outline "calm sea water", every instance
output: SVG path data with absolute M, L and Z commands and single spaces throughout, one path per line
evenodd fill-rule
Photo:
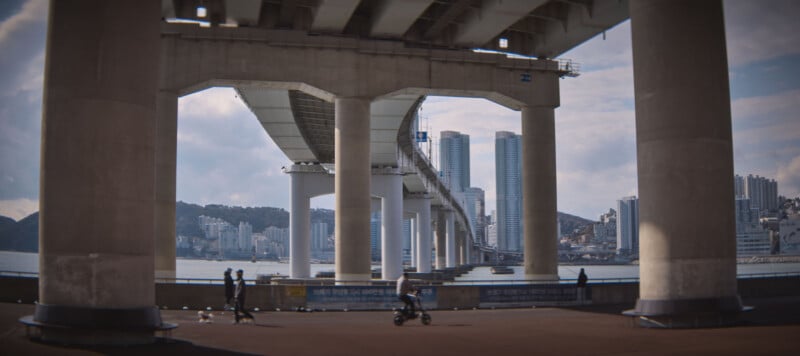
M 270 261 L 259 261 L 254 263 L 247 261 L 222 261 L 208 260 L 178 259 L 176 266 L 176 278 L 218 279 L 222 278 L 224 270 L 229 267 L 234 270 L 243 269 L 245 279 L 253 279 L 260 274 L 273 274 L 290 275 L 290 264 Z M 584 268 L 590 279 L 639 278 L 639 265 L 583 265 L 579 266 L 561 265 L 558 270 L 561 279 L 576 279 L 580 269 Z M 0 271 L 38 273 L 38 254 L 6 251 L 0 251 Z M 468 274 L 457 278 L 457 281 L 497 281 L 520 280 L 524 279 L 524 271 L 522 266 L 513 266 L 514 274 L 500 275 L 493 275 L 488 267 L 478 267 Z M 785 273 L 789 272 L 800 273 L 800 263 L 777 263 L 775 264 L 739 264 L 736 269 L 739 275 L 767 273 Z M 331 264 L 311 264 L 311 276 L 320 271 L 333 271 L 335 267 Z

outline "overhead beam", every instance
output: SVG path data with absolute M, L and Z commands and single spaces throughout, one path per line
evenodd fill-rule
M 374 10 L 372 15 L 374 19 L 371 28 L 370 36 L 393 36 L 400 37 L 407 31 L 416 20 L 435 0 L 386 0 L 381 3 Z
M 259 16 L 261 12 L 261 7 L 262 3 L 261 0 L 239 0 L 235 1 L 226 1 L 225 4 L 226 23 L 235 23 L 240 26 L 257 26 L 259 22 Z
M 628 6 L 629 0 L 595 0 L 590 9 L 583 6 L 570 6 L 566 22 L 562 23 L 555 21 L 547 22 L 542 40 L 531 55 L 539 57 L 554 58 L 573 48 L 599 34 L 615 26 L 629 18 Z
M 469 8 L 469 0 L 458 0 L 449 7 L 442 16 L 439 17 L 434 24 L 430 26 L 423 36 L 426 39 L 431 39 L 437 37 L 448 25 L 465 11 Z
M 538 7 L 546 3 L 549 0 L 506 0 L 502 1 L 492 0 L 485 0 L 481 9 L 473 11 L 468 15 L 463 24 L 459 28 L 454 39 L 455 44 L 473 47 L 477 47 L 482 46 L 488 42 L 507 28 L 526 16 Z
M 311 28 L 313 31 L 341 33 L 349 21 L 352 15 L 359 3 L 359 0 L 321 0 L 319 5 L 316 9 Z

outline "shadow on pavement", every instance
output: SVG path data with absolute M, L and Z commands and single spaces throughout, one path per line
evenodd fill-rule
M 33 337 L 30 341 L 44 346 L 57 347 L 70 350 L 95 352 L 104 355 L 118 355 L 122 356 L 129 355 L 227 355 L 231 356 L 238 355 L 255 355 L 246 353 L 234 352 L 227 350 L 207 347 L 194 345 L 190 342 L 181 340 L 162 338 L 158 338 L 155 343 L 147 345 L 117 346 L 71 346 L 54 344 L 43 342 Z
M 800 325 L 800 296 L 793 296 L 789 297 L 751 298 L 743 300 L 743 305 L 753 307 L 753 310 L 741 313 L 740 320 L 736 326 L 770 326 L 793 325 Z M 622 316 L 623 310 L 633 309 L 635 305 L 625 304 L 615 304 L 613 305 L 603 305 L 597 306 L 591 305 L 571 307 L 562 307 L 561 309 L 583 312 Z

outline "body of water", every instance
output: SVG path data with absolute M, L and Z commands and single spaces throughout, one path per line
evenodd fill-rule
M 235 271 L 241 268 L 244 272 L 244 278 L 250 280 L 255 279 L 258 274 L 273 275 L 271 274 L 289 275 L 291 266 L 287 263 L 282 263 L 271 261 L 258 261 L 254 263 L 249 261 L 224 261 L 193 259 L 178 259 L 176 266 L 176 278 L 206 279 L 222 279 L 225 268 L 231 268 Z M 566 280 L 576 279 L 580 269 L 584 269 L 590 280 L 611 279 L 634 279 L 639 277 L 639 265 L 559 265 L 558 270 L 560 278 Z M 31 273 L 38 273 L 38 254 L 6 251 L 0 251 L 0 271 Z M 481 281 L 491 282 L 495 281 L 524 280 L 524 268 L 520 266 L 511 266 L 515 274 L 492 275 L 489 267 L 478 267 L 468 274 L 458 277 L 455 281 L 467 283 Z M 800 263 L 766 263 L 762 264 L 737 264 L 737 273 L 741 276 L 745 275 L 769 273 L 800 273 Z M 333 271 L 336 267 L 332 264 L 311 264 L 311 276 L 320 271 Z

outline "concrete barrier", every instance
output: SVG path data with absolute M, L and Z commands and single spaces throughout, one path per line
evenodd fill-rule
M 591 304 L 596 305 L 625 304 L 629 304 L 634 305 L 638 299 L 639 293 L 639 284 L 634 282 L 630 283 L 618 283 L 596 284 L 589 284 L 589 288 L 591 289 Z
M 456 308 L 465 309 L 469 309 L 480 306 L 480 287 L 476 286 L 439 286 L 437 289 L 437 305 L 439 309 L 451 309 Z
M 219 310 L 225 305 L 224 288 L 221 284 L 180 284 L 156 283 L 156 305 L 170 309 L 179 309 L 185 306 L 190 309 L 203 309 L 210 307 L 214 310 Z M 293 310 L 299 307 L 306 307 L 308 287 L 300 285 L 264 285 L 248 284 L 246 307 L 264 310 Z M 800 277 L 796 276 L 749 278 L 737 280 L 739 295 L 743 298 L 756 298 L 786 296 L 800 296 Z M 435 296 L 430 296 L 424 299 L 426 307 L 442 309 L 470 309 L 481 305 L 481 288 L 497 288 L 497 286 L 435 286 L 436 291 Z M 639 283 L 618 283 L 590 284 L 590 302 L 594 305 L 628 304 L 634 305 L 638 297 Z M 0 302 L 13 303 L 19 302 L 28 304 L 38 300 L 38 278 L 11 276 L 0 276 Z

